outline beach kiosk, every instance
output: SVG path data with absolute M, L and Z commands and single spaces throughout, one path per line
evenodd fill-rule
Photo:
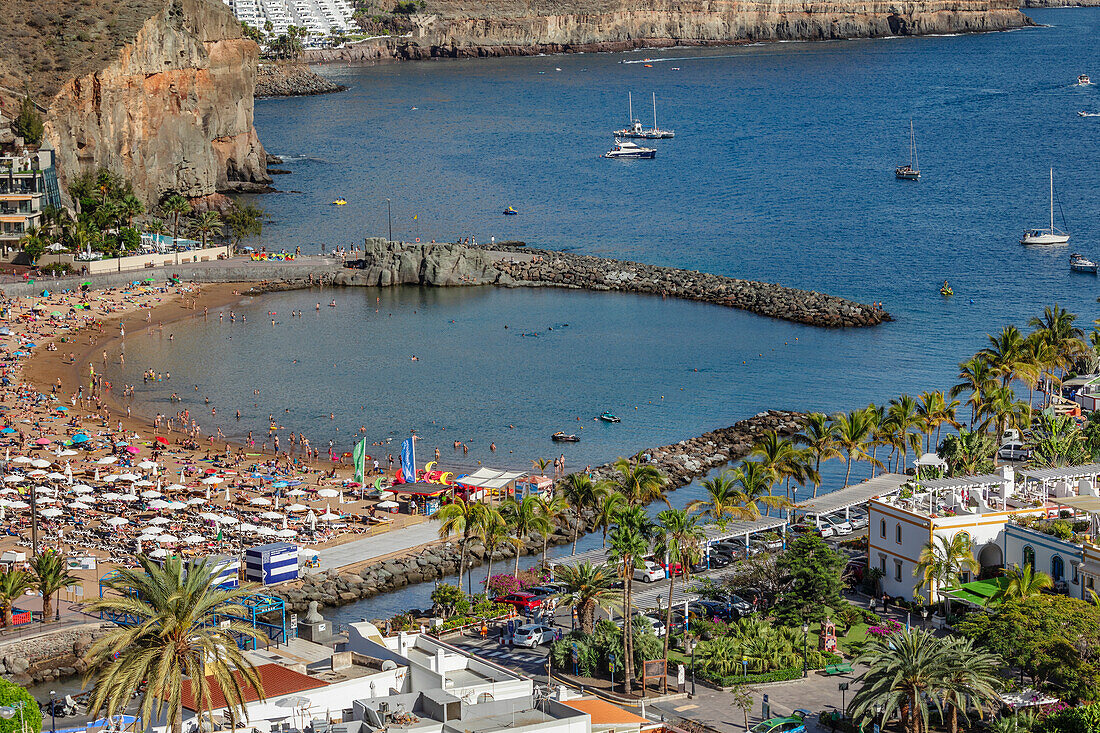
M 284 542 L 275 542 L 247 549 L 245 553 L 245 577 L 247 581 L 270 585 L 290 580 L 295 580 L 298 576 L 298 549 L 296 545 Z
M 240 587 L 240 576 L 241 562 L 238 557 L 225 555 L 218 555 L 207 558 L 211 568 L 214 572 L 213 584 L 220 589 L 226 590 Z
M 394 493 L 402 513 L 431 516 L 438 510 L 442 502 L 442 498 L 453 490 L 453 486 L 423 482 L 396 484 L 388 490 Z

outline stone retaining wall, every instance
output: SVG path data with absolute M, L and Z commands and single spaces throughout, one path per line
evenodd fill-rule
M 335 285 L 382 286 L 405 284 L 432 286 L 494 285 L 511 287 L 548 286 L 669 296 L 732 307 L 771 317 L 822 327 L 866 327 L 893 320 L 887 312 L 868 305 L 821 293 L 688 270 L 537 249 L 473 248 L 456 244 L 415 244 L 391 242 L 376 238 L 366 240 L 362 269 L 350 269 L 335 275 Z
M 428 548 L 416 548 L 406 555 L 366 566 L 357 573 L 335 569 L 305 576 L 297 585 L 275 591 L 285 600 L 288 610 L 304 612 L 312 599 L 325 606 L 340 606 L 416 583 L 434 580 L 458 573 L 460 549 L 457 543 L 448 542 Z M 684 486 L 714 469 L 746 455 L 762 434 L 774 430 L 783 435 L 790 435 L 797 431 L 804 414 L 773 410 L 758 414 L 729 427 L 713 431 L 675 444 L 642 451 L 668 477 L 670 490 Z M 495 568 L 504 573 L 513 571 L 516 555 L 539 555 L 542 551 L 542 537 L 530 537 L 517 548 L 505 545 L 492 553 Z M 564 516 L 548 539 L 548 545 L 560 545 L 572 542 L 573 525 L 578 522 L 582 536 L 596 529 L 592 516 L 573 511 Z M 468 559 L 479 565 L 489 560 L 484 544 L 472 542 L 468 550 Z M 594 478 L 609 478 L 614 471 L 612 463 L 593 468 Z
M 86 653 L 92 642 L 114 625 L 92 622 L 87 624 L 66 627 L 54 633 L 43 633 L 24 639 L 16 638 L 9 640 L 0 639 L 0 674 L 20 685 L 25 685 L 62 679 L 83 673 L 87 667 L 81 658 Z

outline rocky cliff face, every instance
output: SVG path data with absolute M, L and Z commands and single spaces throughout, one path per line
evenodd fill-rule
M 367 60 L 387 56 L 407 58 L 494 56 L 586 51 L 619 51 L 642 47 L 725 44 L 743 41 L 808 40 L 1002 30 L 1031 24 L 1014 0 L 921 0 L 899 3 L 876 0 L 848 0 L 819 3 L 779 0 L 577 0 L 564 4 L 518 0 L 429 0 L 426 12 L 411 17 L 416 26 L 411 39 L 388 39 L 325 52 L 315 60 Z
M 271 182 L 266 173 L 266 156 L 253 126 L 253 96 L 258 53 L 256 44 L 241 37 L 241 27 L 224 3 L 214 0 L 163 0 L 158 10 L 146 20 L 128 42 L 121 42 L 114 58 L 103 67 L 66 81 L 48 104 L 47 137 L 56 150 L 61 180 L 104 166 L 130 178 L 137 194 L 148 202 L 157 200 L 164 192 L 173 191 L 194 199 L 222 191 L 256 190 Z

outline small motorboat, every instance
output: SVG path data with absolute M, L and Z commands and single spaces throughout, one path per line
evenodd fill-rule
M 655 158 L 656 148 L 647 148 L 639 146 L 632 142 L 622 142 L 616 138 L 615 144 L 611 150 L 604 154 L 603 158 L 632 159 L 651 159 Z
M 1091 83 L 1090 77 L 1086 74 L 1080 74 L 1077 78 L 1078 85 L 1090 85 Z
M 511 216 L 518 215 L 518 213 L 513 207 L 509 206 L 501 213 L 506 216 Z
M 331 202 L 332 204 L 333 205 L 342 206 L 347 204 L 347 200 L 341 198 L 335 200 Z
M 1072 271 L 1097 274 L 1098 270 L 1098 266 L 1096 262 L 1092 261 L 1077 253 L 1073 253 L 1070 257 L 1070 266 Z
M 558 431 L 551 435 L 551 439 L 556 442 L 579 442 L 579 438 L 574 434 L 566 434 L 562 431 Z
M 605 411 L 598 416 L 598 419 L 606 422 L 613 423 L 618 423 L 622 420 L 608 411 Z
M 1079 111 L 1078 114 L 1081 117 L 1100 117 L 1100 112 L 1093 112 Z

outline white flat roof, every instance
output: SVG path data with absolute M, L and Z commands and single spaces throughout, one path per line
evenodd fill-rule
M 500 489 L 505 487 L 510 483 L 527 475 L 525 472 L 496 470 L 483 467 L 459 480 L 461 484 L 488 489 Z
M 869 502 L 872 498 L 897 493 L 910 478 L 906 475 L 894 473 L 885 473 L 853 486 L 849 486 L 801 503 L 794 510 L 801 514 L 823 515 Z
M 1076 466 L 1032 469 L 1021 469 L 1017 471 L 1023 478 L 1042 481 L 1077 478 L 1100 475 L 1100 463 L 1093 463 Z

